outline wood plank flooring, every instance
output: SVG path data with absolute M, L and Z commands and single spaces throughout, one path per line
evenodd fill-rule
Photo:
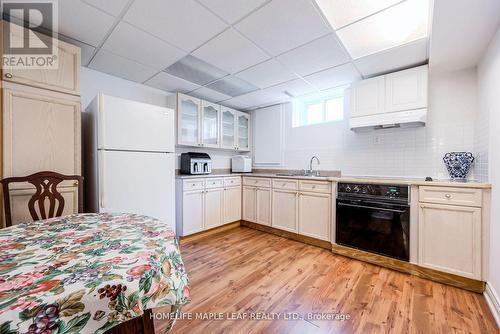
M 193 320 L 181 319 L 176 322 L 172 333 L 385 333 L 500 333 L 484 299 L 481 295 L 333 254 L 323 249 L 244 227 L 238 227 L 203 239 L 181 242 L 181 253 L 189 274 L 192 302 L 183 308 L 183 312 L 191 312 Z M 242 312 L 266 312 L 300 314 L 304 316 L 310 313 L 341 313 L 350 315 L 350 319 L 344 321 L 302 320 L 203 320 L 194 318 L 197 312 L 225 313 Z M 155 326 L 157 333 L 162 333 L 162 321 L 156 321 Z

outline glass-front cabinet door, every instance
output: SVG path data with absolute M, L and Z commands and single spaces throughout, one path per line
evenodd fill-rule
M 219 138 L 219 125 L 220 105 L 214 104 L 206 101 L 202 101 L 202 146 L 207 147 L 211 147 L 216 148 L 220 147 Z
M 241 151 L 246 151 L 250 150 L 250 115 L 246 113 L 240 112 L 238 114 L 238 142 L 237 149 Z
M 178 94 L 178 145 L 200 146 L 201 143 L 200 128 L 201 111 L 200 100 L 183 94 Z
M 221 106 L 221 148 L 230 149 L 236 149 L 237 144 L 236 143 L 236 127 L 237 129 L 236 123 L 237 111 L 223 106 Z

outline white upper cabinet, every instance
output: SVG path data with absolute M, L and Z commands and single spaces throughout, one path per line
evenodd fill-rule
M 178 145 L 200 146 L 201 136 L 200 135 L 201 105 L 201 100 L 182 94 L 178 94 L 177 110 L 178 120 Z
M 384 111 L 385 87 L 385 77 L 383 76 L 360 81 L 353 84 L 351 94 L 352 112 L 351 117 L 356 117 L 365 116 L 383 113 Z
M 179 93 L 173 98 L 168 98 L 169 106 L 177 110 L 177 145 L 227 149 L 239 151 L 249 151 L 251 138 L 250 133 L 250 114 L 245 113 L 223 106 L 183 94 Z
M 250 115 L 246 113 L 239 112 L 238 115 L 238 132 L 237 130 L 238 138 L 238 142 L 237 149 L 240 151 L 249 151 L 250 149 Z
M 414 125 L 425 125 L 427 118 L 428 70 L 428 66 L 425 65 L 360 81 L 352 84 L 351 89 L 351 112 L 350 125 L 351 129 L 367 127 L 394 127 L 403 124 L 407 126 Z
M 202 140 L 201 144 L 205 147 L 218 148 L 220 147 L 219 137 L 220 109 L 220 105 L 214 104 L 206 101 L 202 101 Z
M 221 107 L 221 121 L 220 132 L 221 136 L 220 140 L 221 144 L 221 148 L 230 149 L 236 149 L 237 146 L 236 141 L 236 120 L 238 111 L 222 106 Z
M 393 112 L 405 110 L 427 108 L 427 86 L 428 70 L 427 66 L 422 66 L 403 71 L 392 73 L 385 76 L 386 84 L 385 83 L 386 90 L 385 103 L 387 112 Z

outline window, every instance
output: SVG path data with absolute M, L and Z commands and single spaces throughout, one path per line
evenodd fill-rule
M 293 120 L 293 127 L 297 127 L 318 124 L 322 123 L 339 121 L 343 120 L 344 114 L 344 90 L 338 91 L 339 92 L 310 96 L 296 99 L 294 103 Z

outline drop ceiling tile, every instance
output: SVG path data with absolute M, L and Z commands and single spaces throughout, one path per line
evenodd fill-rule
M 278 85 L 267 88 L 265 91 L 272 94 L 283 94 L 290 97 L 296 97 L 308 94 L 316 91 L 316 88 L 306 82 L 302 79 L 296 79 Z
M 65 0 L 58 2 L 58 32 L 64 35 L 83 42 L 92 46 L 98 46 L 102 41 L 112 27 L 115 19 L 114 17 L 78 0 Z
M 274 104 L 282 101 L 283 99 L 272 94 L 270 94 L 261 90 L 242 95 L 226 101 L 225 100 L 223 104 L 233 108 L 246 109 L 253 108 L 266 105 Z
M 147 84 L 146 85 L 166 91 L 173 92 L 178 92 L 185 93 L 195 89 L 199 88 L 199 86 L 191 82 L 176 77 L 164 72 L 160 72 L 144 83 Z
M 199 88 L 199 89 L 189 92 L 190 95 L 210 101 L 211 101 L 215 103 L 222 101 L 227 100 L 231 98 L 231 96 L 220 93 L 211 89 L 204 87 Z
M 329 69 L 319 72 L 305 77 L 303 78 L 320 90 L 322 90 L 348 84 L 361 79 L 361 77 L 358 72 L 352 64 L 348 63 L 349 64 L 342 65 Z
M 90 64 L 89 67 L 93 69 L 119 77 L 129 80 L 142 83 L 143 82 L 154 75 L 158 71 L 133 61 L 111 53 L 101 49 L 94 58 Z
M 124 20 L 186 51 L 190 52 L 204 43 L 217 34 L 224 30 L 227 26 L 224 22 L 194 0 L 135 0 L 125 15 Z
M 86 67 L 89 63 L 96 49 L 95 47 L 89 45 L 68 37 L 61 34 L 60 35 L 59 33 L 58 38 L 59 39 L 73 45 L 80 47 L 81 51 L 81 65 Z
M 375 13 L 399 2 L 402 0 L 354 0 L 315 0 L 318 5 L 335 30 L 347 25 Z
M 298 77 L 274 59 L 271 59 L 236 74 L 236 76 L 260 88 L 265 88 L 273 85 L 291 80 Z
M 230 24 L 232 24 L 263 4 L 271 0 L 234 0 L 230 1 L 224 0 L 200 0 L 201 4 L 202 3 L 213 11 L 223 19 Z
M 229 29 L 224 32 L 207 43 L 192 53 L 194 56 L 214 65 L 219 68 L 229 73 L 235 73 L 265 60 L 269 58 L 269 56 L 247 39 L 233 29 Z
M 312 42 L 278 56 L 277 59 L 294 71 L 302 76 L 317 72 L 325 69 L 345 63 L 350 59 L 348 55 L 343 49 L 335 35 L 331 34 L 318 39 Z
M 250 15 L 235 25 L 238 30 L 273 55 L 277 55 L 300 45 L 304 44 L 329 32 L 330 30 L 321 15 L 309 0 L 274 0 Z
M 125 7 L 129 1 L 127 0 L 81 0 L 91 5 L 116 17 L 120 14 Z
M 181 59 L 177 62 L 168 67 L 165 71 L 166 72 L 175 76 L 183 79 L 200 85 L 204 85 L 228 75 L 229 74 L 214 66 L 203 61 L 191 55 L 187 55 L 187 56 Z
M 427 37 L 428 33 L 429 5 L 428 0 L 408 0 L 395 6 L 341 29 L 336 32 L 340 39 L 352 58 L 356 59 L 394 47 L 408 43 L 415 40 Z
M 184 57 L 187 53 L 165 42 L 160 39 L 140 30 L 125 22 L 120 22 L 106 41 L 103 46 L 104 49 L 119 55 L 130 59 L 158 70 L 162 70 Z
M 354 63 L 363 76 L 368 77 L 382 74 L 418 65 L 426 62 L 428 58 L 427 55 L 427 49 L 428 39 L 424 38 L 411 43 L 387 50 L 355 60 Z
M 239 78 L 232 76 L 227 76 L 217 81 L 207 85 L 207 88 L 212 89 L 216 91 L 233 97 L 245 94 L 252 91 L 258 90 L 258 87 L 255 86 Z

